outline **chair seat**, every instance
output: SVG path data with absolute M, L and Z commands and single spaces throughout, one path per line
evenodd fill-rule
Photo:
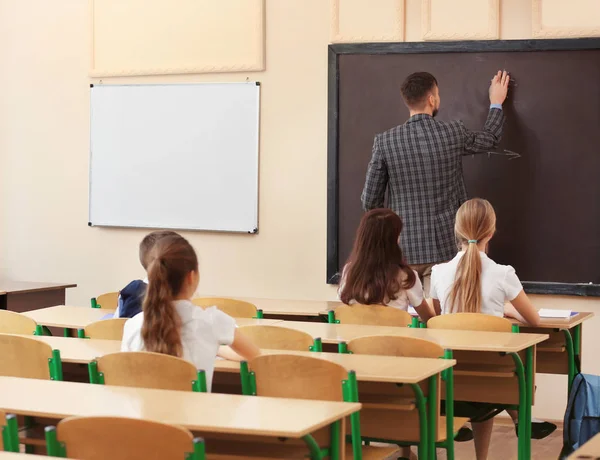
M 513 378 L 515 375 L 515 370 L 513 366 L 507 365 L 472 363 L 474 364 L 466 363 L 459 363 L 454 369 L 454 375 L 457 376 L 486 377 Z
M 370 393 L 372 394 L 366 394 L 360 395 L 360 402 L 363 406 L 363 408 L 371 408 L 409 411 L 414 410 L 416 406 L 414 399 L 405 397 L 392 395 Z

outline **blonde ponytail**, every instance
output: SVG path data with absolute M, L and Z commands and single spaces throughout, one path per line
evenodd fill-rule
M 165 237 L 157 242 L 150 256 L 151 261 L 148 270 L 148 289 L 143 305 L 143 311 L 144 317 L 141 334 L 144 345 L 146 351 L 162 353 L 182 358 L 183 352 L 181 337 L 181 320 L 173 304 L 174 298 L 180 293 L 186 276 L 192 271 L 198 271 L 197 257 L 191 245 L 180 235 Z
M 493 208 L 488 201 L 476 198 L 466 202 L 460 207 L 456 217 L 455 232 L 459 245 L 467 245 L 465 253 L 458 263 L 454 281 L 447 300 L 451 312 L 462 312 L 477 313 L 481 312 L 482 298 L 482 290 L 481 286 L 482 268 L 481 257 L 477 243 L 494 234 L 496 218 Z

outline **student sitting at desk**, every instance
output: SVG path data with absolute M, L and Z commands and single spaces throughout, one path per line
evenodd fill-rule
M 148 291 L 143 304 L 143 312 L 125 322 L 121 351 L 145 351 L 161 353 L 184 358 L 206 372 L 207 385 L 210 392 L 215 361 L 221 345 L 228 345 L 238 354 L 245 359 L 250 360 L 259 354 L 258 348 L 237 329 L 234 319 L 214 307 L 204 309 L 193 304 L 191 300 L 199 284 L 198 260 L 195 251 L 186 239 L 176 234 L 162 238 L 154 246 L 149 259 L 148 274 L 149 278 Z
M 414 306 L 422 321 L 427 321 L 432 315 L 429 305 L 424 298 L 422 285 L 417 273 L 405 263 L 399 240 L 403 225 L 400 217 L 391 210 L 382 208 L 369 211 L 363 217 L 358 229 L 352 252 L 343 270 L 339 291 L 340 300 L 347 305 L 357 303 L 367 305 L 377 304 L 407 310 L 410 305 Z
M 486 200 L 476 198 L 465 202 L 459 209 L 456 216 L 455 235 L 461 249 L 452 261 L 432 267 L 431 294 L 436 312 L 447 313 L 466 312 L 487 314 L 502 317 L 506 315 L 533 326 L 539 325 L 540 321 L 539 315 L 527 296 L 513 267 L 498 264 L 488 257 L 486 253 L 488 245 L 496 230 L 496 216 L 492 205 Z M 493 425 L 493 418 L 472 423 L 478 459 L 486 457 L 480 453 L 487 453 Z M 532 437 L 539 439 L 550 434 L 557 427 L 547 422 L 539 422 L 532 425 Z M 507 411 L 516 424 L 518 417 L 517 411 Z

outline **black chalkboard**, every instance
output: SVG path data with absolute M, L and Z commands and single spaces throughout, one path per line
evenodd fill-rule
M 463 168 L 469 197 L 485 197 L 494 205 L 498 218 L 497 234 L 491 244 L 490 255 L 497 262 L 513 265 L 530 292 L 550 292 L 600 296 L 600 39 L 595 39 L 555 40 L 330 45 L 329 52 L 328 233 L 327 277 L 333 284 L 350 251 L 357 226 L 362 215 L 360 197 L 375 135 L 404 122 L 409 114 L 400 96 L 400 84 L 409 73 L 426 70 L 437 76 L 441 97 L 440 120 L 461 119 L 469 129 L 482 129 L 489 107 L 488 89 L 490 80 L 498 69 L 507 69 L 513 79 L 504 109 L 507 118 L 503 139 L 497 151 L 517 152 L 522 156 L 516 159 L 492 154 L 463 157 Z

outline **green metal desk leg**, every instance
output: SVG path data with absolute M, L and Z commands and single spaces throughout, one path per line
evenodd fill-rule
M 431 460 L 435 460 L 436 456 L 436 440 L 438 407 L 437 402 L 437 394 L 438 374 L 429 377 L 429 386 L 428 407 L 428 425 L 429 457 Z
M 573 338 L 571 335 L 570 330 L 566 329 L 562 329 L 565 339 L 565 344 L 567 353 L 568 365 L 568 394 L 570 394 L 573 381 L 575 377 L 576 372 L 575 359 L 575 353 L 574 349 Z
M 533 391 L 534 369 L 534 347 L 529 347 L 526 351 L 526 365 L 525 363 L 526 379 L 527 405 L 526 410 L 527 410 L 526 423 L 527 433 L 526 456 L 527 460 L 531 458 L 531 446 L 532 424 L 532 411 Z
M 446 370 L 445 378 L 446 388 L 446 442 L 447 460 L 454 460 L 454 388 L 453 369 L 450 368 Z M 444 359 L 453 359 L 452 350 L 444 350 Z
M 420 440 L 418 448 L 418 455 L 419 459 L 428 459 L 428 446 L 429 442 L 428 439 L 427 406 L 427 401 L 419 385 L 417 384 L 410 384 L 413 390 L 415 395 L 419 417 L 419 422 Z
M 581 352 L 581 338 L 582 324 L 578 324 L 580 325 L 575 326 L 573 330 L 574 353 L 576 369 L 577 372 L 581 372 L 581 360 L 580 356 Z
M 526 407 L 528 402 L 527 397 L 527 392 L 526 388 L 527 382 L 523 363 L 518 353 L 510 353 L 511 356 L 515 365 L 515 371 L 518 380 L 519 396 L 518 425 L 518 459 L 523 460 L 527 459 L 526 453 L 527 437 L 528 430 L 526 425 L 527 411 Z M 530 420 L 528 424 L 532 424 Z
M 325 456 L 313 436 L 309 434 L 302 437 L 302 438 L 307 445 L 310 451 L 310 458 L 313 460 L 322 460 Z

